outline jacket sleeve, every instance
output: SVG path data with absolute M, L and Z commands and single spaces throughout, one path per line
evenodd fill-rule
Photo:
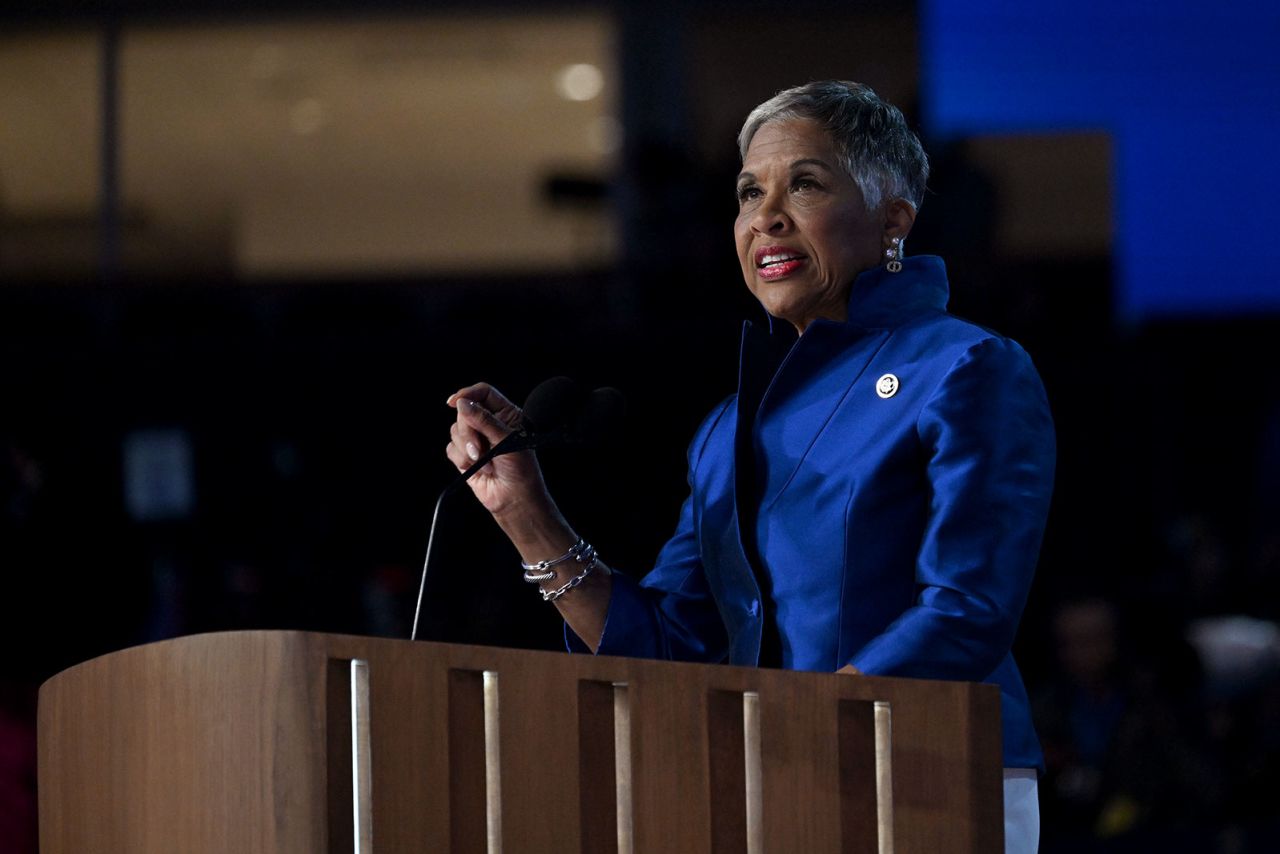
M 1026 353 L 1012 340 L 992 337 L 971 346 L 952 365 L 922 409 L 916 427 L 925 456 L 930 508 L 915 566 L 916 592 L 915 603 L 852 657 L 850 663 L 866 674 L 970 680 L 986 679 L 1009 653 L 1031 584 L 1050 503 L 1055 463 L 1055 441 L 1052 420 L 1041 381 Z
M 727 634 L 703 571 L 693 499 L 691 494 L 683 504 L 675 533 L 660 552 L 655 567 L 640 581 L 615 570 L 612 577 L 612 590 L 603 634 L 597 654 L 687 661 L 716 662 L 727 657 L 728 643 Z M 697 459 L 712 429 L 728 407 L 725 401 L 704 421 L 689 448 L 689 481 L 692 488 Z M 590 650 L 565 624 L 566 644 L 571 651 L 585 652 Z

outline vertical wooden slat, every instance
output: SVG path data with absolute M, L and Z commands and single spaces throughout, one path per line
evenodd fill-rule
M 661 679 L 661 662 L 633 662 L 629 684 L 633 754 L 633 790 L 635 849 L 639 852 L 679 852 L 683 854 L 705 854 L 709 852 L 712 815 L 709 806 L 710 781 L 708 777 L 706 687 L 699 679 Z
M 483 673 L 478 671 L 455 669 L 449 672 L 449 731 L 448 735 L 450 826 L 450 849 L 453 854 L 487 854 L 488 827 L 485 750 L 485 719 Z
M 747 834 L 744 717 L 742 693 L 712 690 L 707 697 L 707 735 L 710 795 L 711 847 L 712 854 L 740 854 L 747 851 Z
M 775 671 L 760 673 L 764 826 L 765 851 L 772 852 L 804 851 L 808 854 L 837 854 L 840 850 L 840 797 L 837 705 L 826 684 L 809 674 L 788 674 Z M 796 807 L 803 798 L 804 808 Z
M 500 730 L 501 726 L 499 684 L 497 671 L 485 670 L 482 674 L 484 733 L 485 800 L 487 854 L 502 854 L 503 845 L 502 832 L 502 783 Z
M 611 683 L 584 679 L 578 685 L 578 728 L 579 774 L 578 786 L 581 832 L 581 849 L 584 854 L 618 854 L 617 747 L 616 743 L 615 690 Z
M 579 781 L 581 760 L 579 726 L 579 683 L 569 667 L 539 668 L 512 666 L 500 670 L 501 821 L 504 850 L 518 854 L 527 851 L 579 851 L 581 832 Z M 600 725 L 608 729 L 607 720 Z M 569 656 L 561 656 L 569 664 Z
M 351 705 L 350 701 L 351 681 L 350 659 L 329 659 L 327 665 L 326 695 L 327 795 L 328 854 L 355 854 L 352 802 L 352 776 Z
M 843 700 L 838 703 L 838 736 L 841 819 L 841 849 L 844 854 L 876 854 L 878 848 L 875 751 L 876 747 L 875 716 L 874 702 L 869 701 Z
M 763 800 L 762 737 L 758 692 L 750 691 L 742 694 L 744 755 L 746 848 L 747 854 L 763 854 L 764 848 L 763 821 Z
M 892 758 L 892 720 L 891 707 L 888 702 L 875 701 L 873 705 L 874 727 L 874 763 L 875 777 L 876 823 L 879 854 L 894 854 L 894 812 Z
M 350 706 L 351 782 L 352 798 L 350 806 L 353 819 L 354 854 L 373 854 L 373 811 L 370 691 L 368 662 L 362 659 L 352 659 L 349 663 L 350 681 L 349 702 Z
M 632 763 L 633 742 L 631 736 L 631 711 L 627 682 L 613 682 L 614 711 L 615 803 L 617 850 L 618 854 L 634 854 L 633 768 Z
M 970 850 L 974 852 L 1005 850 L 1003 807 L 1003 749 L 1001 723 L 1001 706 L 999 694 L 992 691 L 966 691 L 963 696 L 964 715 L 957 716 L 958 727 L 970 737 L 957 752 L 957 762 L 965 782 L 957 787 L 961 792 L 972 844 Z
M 893 844 L 896 851 L 979 852 L 1002 849 L 1002 809 L 998 713 L 999 695 L 994 689 L 948 682 L 921 683 L 904 680 L 876 680 L 875 699 L 890 702 L 892 709 Z M 981 718 L 970 717 L 970 702 L 977 696 L 986 706 Z M 974 772 L 984 781 L 981 786 L 963 783 Z M 976 739 L 986 739 L 984 747 L 978 748 Z
M 375 639 L 342 637 L 329 642 L 330 651 L 339 646 L 349 657 L 369 660 L 370 732 L 373 816 L 378 854 L 414 854 L 424 851 L 447 851 L 450 843 L 449 738 L 449 669 L 446 657 L 431 654 L 424 644 Z

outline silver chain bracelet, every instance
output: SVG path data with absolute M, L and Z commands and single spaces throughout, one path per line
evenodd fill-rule
M 553 602 L 575 587 L 579 586 L 596 567 L 598 560 L 593 549 L 590 557 L 581 573 L 571 579 L 562 586 L 554 590 L 544 590 L 540 591 L 544 601 Z

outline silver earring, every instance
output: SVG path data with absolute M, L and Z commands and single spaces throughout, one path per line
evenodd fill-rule
M 899 273 L 902 269 L 903 245 L 900 237 L 895 237 L 891 239 L 892 246 L 885 250 L 885 254 L 888 259 L 886 266 L 889 273 Z

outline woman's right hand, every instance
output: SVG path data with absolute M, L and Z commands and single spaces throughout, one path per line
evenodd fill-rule
M 461 389 L 449 396 L 447 404 L 456 409 L 456 419 L 451 428 L 451 438 L 445 454 L 459 471 L 464 471 L 521 424 L 522 410 L 488 383 L 478 383 Z M 524 508 L 532 509 L 549 501 L 540 468 L 532 451 L 522 451 L 496 457 L 468 480 L 468 484 L 482 505 L 498 519 Z
M 520 554 L 523 562 L 530 564 L 564 555 L 579 537 L 565 521 L 547 491 L 538 462 L 532 450 L 497 456 L 467 481 L 475 496 L 494 518 Z M 520 424 L 522 411 L 489 384 L 480 383 L 456 391 L 446 402 L 458 412 L 445 454 L 460 471 L 464 471 Z M 602 563 L 569 594 L 556 599 L 555 604 L 571 628 L 594 652 L 600 644 L 611 594 L 610 569 Z M 569 579 L 562 577 L 543 583 L 547 590 L 563 585 Z M 578 565 L 572 562 L 556 570 L 560 574 Z

